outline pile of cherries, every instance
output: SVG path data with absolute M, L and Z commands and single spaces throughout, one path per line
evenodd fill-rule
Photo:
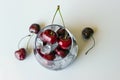
M 65 58 L 68 54 L 71 47 L 72 41 L 72 40 L 69 34 L 66 30 L 67 29 L 61 28 L 59 28 L 56 32 L 51 29 L 47 29 L 41 32 L 38 36 L 38 37 L 43 43 L 43 47 L 47 45 L 48 44 L 52 44 L 50 45 L 58 43 L 56 44 L 58 44 L 56 48 L 55 46 L 55 49 L 50 51 L 49 53 L 44 53 L 41 51 L 42 49 L 41 47 L 37 49 L 37 53 L 40 53 L 38 54 L 44 58 L 44 59 L 52 61 L 56 59 L 56 56 L 58 56 L 62 58 Z M 24 48 L 20 48 L 16 51 L 15 52 L 15 57 L 19 60 L 24 60 L 26 57 L 27 51 L 28 50 Z M 86 28 L 82 31 L 82 35 L 84 39 L 88 40 L 93 34 L 94 33 L 93 29 L 92 29 L 88 27 Z M 30 33 L 37 34 L 39 33 L 41 29 L 39 24 L 32 24 L 29 28 Z M 30 36 L 29 34 L 28 36 Z
M 40 55 L 41 56 L 45 59 L 48 60 L 52 61 L 53 60 L 57 57 L 55 56 L 58 56 L 62 58 L 66 57 L 69 52 L 70 46 L 71 48 L 72 40 L 68 32 L 63 28 L 59 28 L 56 32 L 50 29 L 47 29 L 43 31 L 38 35 L 39 39 L 43 42 L 43 47 L 48 44 L 56 44 L 56 43 L 58 44 L 56 48 L 53 50 L 52 50 L 48 53 L 42 53 L 41 49 L 42 49 L 41 47 L 37 49 L 37 51 Z M 26 58 L 27 50 L 25 48 L 22 48 L 18 49 L 16 52 L 15 50 L 15 55 L 17 59 L 22 60 L 24 60 Z M 36 24 L 32 24 L 29 29 L 30 32 L 36 34 L 38 34 L 41 29 L 40 30 L 40 25 Z
M 71 48 L 72 40 L 68 32 L 63 28 L 59 28 L 56 32 L 51 29 L 47 29 L 38 34 L 38 38 L 42 41 L 43 45 L 44 46 L 39 47 L 37 50 L 37 51 L 44 59 L 52 61 L 57 59 L 59 57 L 63 58 L 66 57 L 69 52 L 70 48 Z M 48 52 L 42 52 L 42 48 L 45 46 L 47 45 L 51 45 L 52 48 L 52 45 L 56 48 L 52 49 Z M 54 46 L 55 45 L 57 46 Z

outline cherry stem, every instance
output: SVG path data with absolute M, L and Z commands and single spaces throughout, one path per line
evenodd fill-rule
M 91 37 L 93 41 L 93 44 L 85 53 L 86 56 L 90 50 L 95 46 L 95 40 L 93 36 Z
M 20 44 L 22 40 L 26 38 L 31 36 L 32 35 L 28 35 L 20 39 L 20 41 L 18 43 L 18 49 L 20 49 Z
M 29 37 L 29 39 L 27 43 L 27 48 L 26 48 L 28 51 L 28 47 L 31 39 L 34 34 L 30 35 L 30 34 L 26 36 L 22 38 L 21 38 L 18 44 L 18 49 L 20 49 L 20 45 L 21 41 L 28 37 Z
M 68 35 L 67 36 L 67 32 L 65 32 L 65 39 L 67 39 Z
M 52 20 L 52 25 L 54 22 L 54 20 L 58 11 L 59 11 L 59 14 L 62 20 L 63 26 L 65 27 L 64 19 L 63 19 L 60 9 L 60 5 L 58 5 L 55 13 Z
M 27 48 L 26 48 L 28 51 L 28 47 L 31 39 L 34 34 L 32 34 L 32 36 L 31 34 L 27 43 Z

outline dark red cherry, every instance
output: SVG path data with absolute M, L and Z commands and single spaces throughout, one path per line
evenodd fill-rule
M 50 60 L 51 61 L 55 59 L 55 54 L 57 54 L 53 51 L 49 53 L 44 54 L 42 53 L 40 48 L 35 50 L 37 51 L 37 53 L 42 57 L 47 60 Z
M 83 29 L 82 34 L 83 38 L 87 40 L 88 39 L 92 36 L 94 32 L 92 28 L 88 27 L 87 27 Z
M 55 59 L 55 55 L 56 53 L 54 51 L 48 54 L 44 54 L 43 58 L 45 58 L 47 60 L 53 61 Z
M 45 42 L 53 44 L 56 42 L 57 38 L 57 34 L 53 31 L 49 29 L 48 29 L 44 31 L 43 31 L 40 36 L 41 40 L 43 40 L 43 42 Z
M 71 45 L 72 41 L 70 37 L 68 36 L 66 37 L 61 37 L 58 42 L 59 46 L 63 49 L 69 49 Z
M 65 37 L 63 36 L 68 35 L 68 32 L 63 28 L 61 28 L 57 30 L 57 33 L 58 37 Z
M 37 49 L 36 50 L 36 51 L 39 55 L 43 57 L 44 56 L 41 52 L 41 49 L 39 48 Z
M 30 32 L 33 33 L 37 34 L 40 30 L 40 25 L 35 23 L 36 24 L 32 24 L 29 29 Z
M 45 46 L 47 43 L 48 42 L 43 42 L 43 46 Z
M 26 50 L 23 48 L 20 49 L 16 51 L 15 52 L 15 57 L 19 60 L 24 60 L 26 56 Z
M 55 50 L 57 54 L 58 55 L 62 57 L 62 58 L 66 57 L 69 52 L 69 50 L 62 49 L 58 47 L 58 48 L 55 49 Z

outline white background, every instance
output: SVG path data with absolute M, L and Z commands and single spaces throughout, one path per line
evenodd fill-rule
M 120 0 L 0 0 L 0 80 L 120 80 Z M 68 67 L 63 70 L 59 71 L 52 71 L 45 68 L 40 65 L 35 58 L 33 53 L 29 54 L 29 55 L 24 61 L 20 61 L 15 58 L 14 53 L 17 49 L 17 45 L 19 40 L 24 36 L 28 34 L 29 34 L 29 26 L 33 23 L 38 23 L 42 25 L 42 26 L 51 24 L 51 21 L 54 13 L 58 4 L 61 6 L 61 11 L 63 15 L 66 26 L 74 35 L 76 38 L 79 45 L 79 51 L 78 56 L 74 63 Z M 91 40 L 85 41 L 83 40 L 81 36 L 81 31 L 86 27 L 82 25 L 92 25 L 92 27 L 95 31 L 94 37 L 95 37 L 96 42 L 96 46 L 90 51 L 88 55 L 84 55 L 85 51 L 91 46 L 92 42 Z M 60 24 L 61 24 L 61 20 L 59 16 L 59 14 L 56 18 L 55 23 Z M 34 43 L 34 40 L 33 43 L 31 40 L 31 47 Z M 26 44 L 22 45 L 20 46 L 26 46 L 24 45 Z

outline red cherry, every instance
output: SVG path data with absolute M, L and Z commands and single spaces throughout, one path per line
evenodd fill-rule
M 44 56 L 41 52 L 41 49 L 39 48 L 35 50 L 37 51 L 37 53 L 41 56 L 43 57 Z
M 72 41 L 70 37 L 63 37 L 65 38 L 60 38 L 58 42 L 59 46 L 63 49 L 67 49 L 70 48 Z
M 87 27 L 83 29 L 82 34 L 83 38 L 87 40 L 91 38 L 90 37 L 94 34 L 94 30 L 92 28 L 88 27 Z
M 26 56 L 26 52 L 24 48 L 22 48 L 16 51 L 15 52 L 15 57 L 19 60 L 24 60 Z
M 43 57 L 47 60 L 53 61 L 55 58 L 55 52 L 54 51 L 49 54 L 44 54 L 44 56 Z
M 55 50 L 57 54 L 58 55 L 62 57 L 62 58 L 66 57 L 69 52 L 69 50 L 62 49 L 60 48 L 56 48 Z
M 63 36 L 67 34 L 68 34 L 66 30 L 63 28 L 61 28 L 57 30 L 58 37 Z
M 40 25 L 38 24 L 32 24 L 29 29 L 30 32 L 33 33 L 37 34 L 40 30 Z
M 50 54 L 46 53 L 48 54 L 43 54 L 41 51 L 41 49 L 36 49 L 37 53 L 42 57 L 47 60 L 51 60 L 51 61 L 55 59 L 55 55 L 56 53 L 54 51 L 49 53 Z
M 44 42 L 50 43 L 53 44 L 56 42 L 57 38 L 57 34 L 53 31 L 49 29 L 45 30 L 45 31 L 41 33 L 40 37 L 43 41 Z

